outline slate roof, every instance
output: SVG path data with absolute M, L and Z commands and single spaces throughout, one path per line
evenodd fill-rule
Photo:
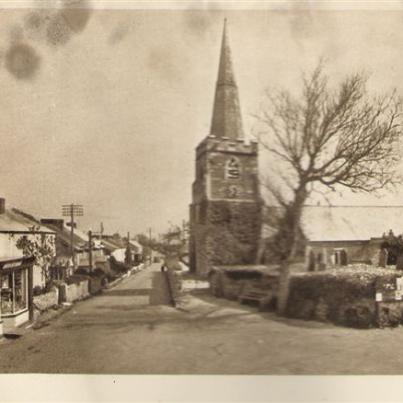
M 142 253 L 143 249 L 143 247 L 140 243 L 135 240 L 130 240 L 129 242 L 131 247 L 133 247 L 136 251 L 138 253 Z
M 111 237 L 102 237 L 102 239 L 100 241 L 103 246 L 107 251 L 111 252 L 117 249 L 125 248 L 126 244 L 125 243 L 122 239 L 118 239 Z
M 127 243 L 126 239 L 120 238 L 116 238 L 112 236 L 106 235 L 107 236 L 104 235 L 99 241 L 107 251 L 111 252 L 118 249 L 126 249 L 127 245 Z M 136 253 L 142 253 L 143 247 L 138 242 L 134 240 L 130 240 L 130 247 L 136 251 Z
M 32 227 L 35 227 L 35 232 L 38 232 L 50 234 L 54 234 L 55 231 L 47 227 L 42 225 L 34 218 L 25 213 L 20 211 L 16 209 L 6 209 L 4 213 L 0 214 L 0 232 L 5 233 L 25 233 L 32 232 Z
M 46 227 L 52 230 L 56 233 L 58 238 L 62 243 L 66 245 L 70 245 L 71 240 L 70 236 L 70 228 L 65 225 L 64 226 L 62 231 L 55 225 L 50 224 L 46 224 Z M 76 228 L 74 231 L 73 241 L 74 247 L 76 251 L 80 250 L 85 247 L 85 245 L 87 241 L 87 239 L 85 239 L 77 233 Z
M 403 206 L 305 206 L 303 212 L 302 225 L 305 236 L 311 241 L 366 241 L 372 238 L 381 238 L 384 233 L 388 233 L 390 229 L 396 234 L 403 234 Z

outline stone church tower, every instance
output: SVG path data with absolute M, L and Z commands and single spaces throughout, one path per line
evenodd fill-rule
M 258 146 L 256 142 L 245 143 L 237 86 L 234 75 L 229 44 L 227 34 L 226 21 L 224 27 L 210 134 L 196 147 L 196 175 L 192 191 L 192 203 L 190 207 L 190 269 L 201 275 L 207 275 L 212 265 L 255 264 L 256 260 L 261 228 L 261 215 L 263 205 L 260 194 L 258 180 Z

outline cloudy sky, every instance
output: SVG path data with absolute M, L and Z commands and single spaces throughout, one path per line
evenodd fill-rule
M 220 10 L 217 5 L 203 10 L 95 10 L 93 1 L 88 10 L 42 9 L 0 9 L 0 70 L 1 196 L 5 197 L 9 206 L 16 206 L 38 216 L 60 217 L 61 205 L 72 202 L 84 204 L 85 216 L 79 222 L 81 227 L 97 230 L 102 220 L 107 232 L 138 233 L 150 227 L 156 232 L 166 229 L 169 221 L 175 223 L 187 217 L 194 171 L 194 148 L 209 132 L 223 21 L 227 16 L 229 32 L 246 133 L 254 126 L 251 115 L 258 110 L 264 90 L 269 87 L 298 88 L 302 72 L 312 69 L 322 57 L 326 60 L 328 73 L 335 83 L 348 73 L 365 70 L 371 73 L 370 88 L 376 92 L 388 91 L 395 87 L 403 95 L 403 12 L 375 10 L 320 11 L 306 6 L 281 10 Z M 386 203 L 369 197 L 344 195 L 343 203 Z M 401 203 L 401 195 L 389 196 L 386 202 Z M 266 168 L 262 157 L 261 170 Z

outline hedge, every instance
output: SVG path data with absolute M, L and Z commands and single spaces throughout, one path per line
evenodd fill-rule
M 293 274 L 290 279 L 289 299 L 287 304 L 286 315 L 291 317 L 303 319 L 312 319 L 331 322 L 348 326 L 366 328 L 378 325 L 377 311 L 375 300 L 376 284 L 394 282 L 396 278 L 402 275 L 394 270 L 362 266 L 358 267 L 340 268 L 322 272 L 310 272 Z

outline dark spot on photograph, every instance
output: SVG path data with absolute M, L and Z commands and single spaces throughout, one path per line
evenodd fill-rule
M 46 35 L 48 43 L 55 46 L 65 45 L 71 38 L 72 31 L 66 20 L 61 12 L 53 16 L 47 28 Z
M 38 70 L 40 63 L 40 57 L 35 50 L 30 46 L 26 44 L 17 44 L 11 46 L 8 50 L 5 55 L 5 64 L 6 68 L 12 75 L 18 79 L 30 79 L 34 77 Z
M 49 10 L 46 9 L 42 10 L 31 12 L 26 15 L 23 22 L 24 32 L 27 39 L 37 41 L 42 41 L 46 39 L 47 33 L 47 27 L 50 21 L 53 13 Z
M 46 24 L 49 17 L 44 15 L 44 13 L 40 11 L 36 11 L 28 14 L 25 18 L 24 27 L 29 30 L 38 31 L 42 29 L 43 29 L 44 25 Z
M 132 29 L 134 25 L 134 23 L 131 24 L 127 23 L 120 23 L 114 28 L 109 36 L 108 41 L 109 45 L 114 45 L 120 43 L 129 34 Z
M 78 8 L 64 8 L 61 13 L 70 29 L 75 33 L 79 33 L 84 30 L 89 20 L 91 12 L 90 8 Z M 84 7 L 86 3 L 81 2 L 80 6 Z
M 148 69 L 158 75 L 165 80 L 169 81 L 176 80 L 180 80 L 180 73 L 177 65 L 175 62 L 175 57 L 170 50 L 163 47 L 158 47 L 150 49 L 147 59 L 147 65 Z
M 203 11 L 196 12 L 189 10 L 183 13 L 184 23 L 191 33 L 197 36 L 203 36 L 207 31 L 213 22 L 214 21 L 213 16 L 217 15 L 215 8 L 211 7 L 210 9 Z

